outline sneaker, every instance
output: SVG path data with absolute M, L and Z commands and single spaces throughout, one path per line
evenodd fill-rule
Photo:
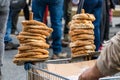
M 55 59 L 66 58 L 67 57 L 67 53 L 59 53 L 58 55 L 54 54 L 52 55 L 51 59 Z
M 59 53 L 57 56 L 60 58 L 66 58 L 67 57 L 67 53 L 63 52 L 64 53 Z
M 120 27 L 120 23 L 115 25 L 116 27 Z
M 64 38 L 62 41 L 62 46 L 64 47 L 68 47 L 70 40 L 70 39 L 68 34 L 66 34 L 65 33 Z
M 20 44 L 15 44 L 12 42 L 5 42 L 5 50 L 17 49 L 19 45 Z

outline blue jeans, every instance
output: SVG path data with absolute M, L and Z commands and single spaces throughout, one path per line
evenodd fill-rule
M 61 40 L 62 34 L 62 23 L 63 9 L 63 0 L 32 0 L 32 8 L 34 15 L 34 19 L 39 21 L 43 22 L 43 17 L 46 6 L 47 5 L 48 5 L 50 13 L 51 21 L 51 28 L 53 28 L 52 36 L 53 42 L 52 43 L 53 53 L 55 54 L 59 54 L 62 50 Z
M 90 1 L 86 0 L 85 0 L 83 8 L 84 8 L 86 13 L 89 13 L 94 14 L 94 15 L 96 19 L 93 23 L 95 27 L 94 31 L 95 39 L 96 50 L 97 52 L 100 46 L 100 24 L 101 20 L 102 8 L 102 0 L 88 0 Z
M 6 33 L 4 39 L 5 42 L 9 42 L 12 41 L 12 38 L 10 37 L 12 24 L 12 14 L 10 9 L 8 18 L 7 22 Z

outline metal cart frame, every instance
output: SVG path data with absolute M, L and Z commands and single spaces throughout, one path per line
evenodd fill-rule
M 30 63 L 26 63 L 25 65 L 25 69 L 27 72 L 27 79 L 25 80 L 69 80 L 69 79 L 60 75 L 50 72 L 46 70 L 46 64 L 49 63 L 61 64 L 62 63 L 71 63 L 71 61 L 72 63 L 71 58 L 67 58 L 65 59 L 61 59 L 53 60 L 49 60 L 45 62 L 41 63 L 39 63 L 43 65 L 36 64 L 38 65 L 34 65 Z M 120 76 L 113 76 L 111 77 L 107 77 L 101 78 L 98 80 L 120 80 Z

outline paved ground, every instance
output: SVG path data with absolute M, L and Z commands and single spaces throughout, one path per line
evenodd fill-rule
M 3 65 L 4 65 L 2 68 L 2 75 L 3 75 L 1 80 L 26 80 L 26 71 L 25 71 L 23 66 L 17 66 L 14 64 L 13 64 L 12 60 L 14 55 L 17 54 L 17 50 L 8 50 L 10 51 L 5 51 L 4 61 Z M 120 18 L 113 18 L 113 28 L 112 26 L 110 29 L 110 37 L 112 37 L 116 32 L 120 31 L 120 28 L 118 28 L 114 27 L 116 25 L 114 24 L 120 23 Z M 23 19 L 23 17 L 20 17 L 19 20 L 18 27 L 18 31 L 21 31 L 21 22 Z M 18 43 L 18 42 L 15 37 L 16 36 L 11 36 L 13 37 L 13 41 L 16 43 Z M 69 48 L 64 48 L 63 50 L 68 52 L 69 53 L 70 53 Z M 53 53 L 51 51 L 50 49 L 50 53 Z

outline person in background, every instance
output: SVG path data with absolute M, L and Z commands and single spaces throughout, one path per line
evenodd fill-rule
M 87 1 L 89 0 L 84 0 L 83 9 L 85 9 L 85 12 L 88 13 L 93 14 L 94 15 L 96 19 L 93 23 L 95 27 L 94 31 L 95 39 L 94 44 L 95 42 L 96 48 L 96 50 L 97 52 L 100 46 L 100 26 L 102 11 L 102 6 L 103 0 L 91 0 Z M 81 1 L 80 1 L 78 5 L 79 6 Z
M 69 30 L 68 24 L 71 20 L 72 16 L 72 4 L 71 0 L 64 0 L 64 9 L 63 7 L 64 13 L 64 21 L 65 19 L 64 30 L 63 28 L 64 32 L 63 30 L 63 36 L 62 45 L 63 47 L 67 47 L 69 43 L 69 38 L 68 34 Z
M 10 35 L 12 34 L 10 33 L 15 34 L 15 32 L 17 29 L 17 25 L 19 14 L 21 10 L 22 9 L 27 5 L 26 0 L 11 0 L 10 7 L 10 9 L 8 18 L 6 32 L 4 40 L 5 38 L 5 50 L 18 49 L 16 48 L 20 45 L 18 44 L 13 43 L 12 39 Z M 29 18 L 29 11 L 27 14 L 27 17 L 24 18 L 28 20 Z
M 29 20 L 29 7 L 31 4 L 31 0 L 28 0 L 28 3 L 27 0 L 12 0 L 11 3 L 11 7 L 10 8 L 12 21 L 11 22 L 12 27 L 11 32 L 11 34 L 17 34 L 20 32 L 18 31 L 17 30 L 17 25 L 19 14 L 23 8 L 23 12 L 24 14 L 25 20 Z M 18 4 L 19 4 L 19 5 L 18 6 Z
M 62 52 L 62 42 L 61 44 L 62 40 L 61 42 L 62 38 L 62 24 L 63 10 L 63 4 L 64 0 L 32 0 L 32 10 L 34 14 L 34 19 L 38 21 L 43 22 L 44 13 L 46 8 L 46 4 L 48 6 L 50 13 L 51 24 L 51 28 L 53 28 L 53 31 L 51 36 L 52 40 L 52 44 L 53 54 L 52 59 L 55 59 L 61 57 L 66 57 L 67 55 L 67 54 Z
M 110 17 L 113 17 L 109 15 L 111 15 L 110 10 L 115 8 L 115 4 L 114 4 L 113 0 L 103 0 L 102 13 L 102 17 L 100 27 L 100 34 L 101 38 L 100 36 L 101 42 L 101 46 L 100 46 L 99 50 L 102 50 L 103 45 L 102 45 L 104 42 L 105 41 L 109 40 L 109 36 L 110 24 L 112 18 Z
M 2 75 L 1 70 L 3 60 L 4 50 L 4 39 L 6 27 L 7 20 L 9 12 L 9 5 L 10 3 L 9 2 L 11 1 L 7 0 L 0 0 L 0 77 Z
M 102 77 L 114 75 L 115 73 L 120 72 L 120 30 L 116 35 L 109 40 L 109 44 L 108 42 L 105 47 L 102 51 L 94 66 L 91 68 L 90 68 L 84 72 L 80 75 L 79 80 L 97 80 Z

